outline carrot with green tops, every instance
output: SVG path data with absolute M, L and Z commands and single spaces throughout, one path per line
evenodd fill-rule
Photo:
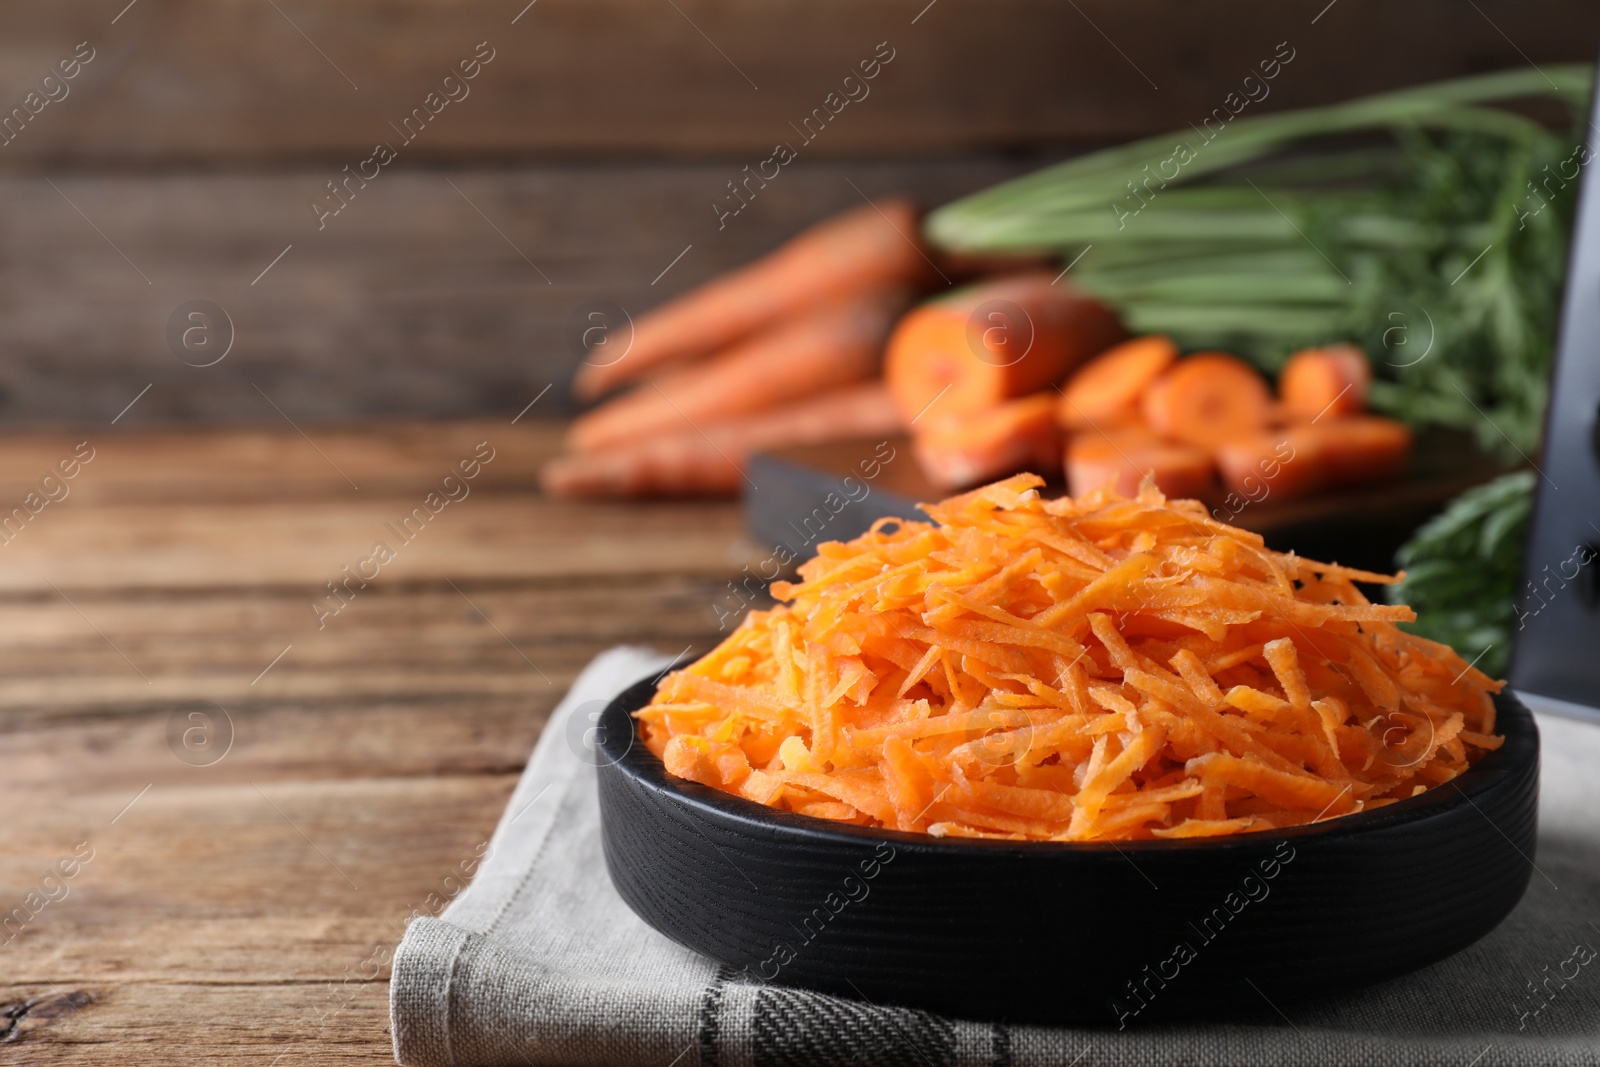
M 565 454 L 548 462 L 541 471 L 541 486 L 551 496 L 607 498 L 658 496 L 725 496 L 737 494 L 746 483 L 744 471 L 750 454 L 765 449 L 854 438 L 884 438 L 901 430 L 904 425 L 882 385 L 875 382 L 849 386 L 816 395 L 788 406 L 590 452 Z
M 1303 350 L 1293 354 L 1279 373 L 1278 388 L 1286 415 L 1293 421 L 1318 421 L 1323 418 L 1339 418 L 1365 412 L 1373 372 L 1365 353 L 1353 345 L 1344 344 Z
M 1134 495 L 1147 476 L 1164 495 L 1175 498 L 1197 497 L 1214 485 L 1216 467 L 1211 455 L 1204 449 L 1180 442 L 1166 440 L 1142 427 L 1082 431 L 1073 437 L 1066 449 L 1065 470 L 1069 491 L 1074 496 L 1081 496 L 1110 484 L 1121 494 Z
M 1178 349 L 1170 338 L 1158 334 L 1131 339 L 1110 349 L 1091 360 L 1072 374 L 1062 391 L 1059 418 L 1063 428 L 1074 430 L 1130 424 L 1143 420 L 1140 404 L 1145 392 L 1178 358 Z
M 1231 489 L 1252 499 L 1274 498 L 1288 500 L 1393 478 L 1404 472 L 1411 456 L 1412 432 L 1402 423 L 1381 417 L 1367 416 L 1289 425 L 1282 429 L 1255 433 L 1217 446 L 1216 456 L 1223 482 Z
M 915 428 L 913 452 L 927 479 L 941 489 L 962 488 L 1019 471 L 1055 468 L 1061 457 L 1061 434 L 1055 418 L 1056 398 L 1053 393 L 1040 393 L 971 414 L 955 413 L 928 414 Z
M 1243 436 L 1265 425 L 1271 410 L 1271 396 L 1260 374 L 1249 363 L 1226 353 L 1202 353 L 1182 359 L 1146 389 L 1141 407 L 1148 425 L 1160 434 L 1202 447 L 1213 447 L 1217 442 Z
M 660 376 L 580 417 L 568 431 L 568 448 L 589 451 L 663 432 L 672 432 L 783 405 L 832 388 L 870 379 L 877 371 L 888 334 L 910 299 L 908 290 L 876 292 L 830 304 L 761 332 L 711 359 Z
M 893 397 L 907 421 L 915 419 L 937 402 L 942 412 L 974 412 L 1052 386 L 1072 368 L 1127 335 L 1113 312 L 1097 301 L 1063 284 L 1053 284 L 1050 273 L 1030 273 L 970 286 L 921 305 L 903 318 L 890 340 L 885 357 L 885 377 Z
M 924 285 L 934 273 L 918 239 L 919 216 L 913 205 L 901 199 L 868 204 L 812 227 L 762 259 L 723 276 L 636 319 L 625 355 L 604 365 L 583 363 L 572 386 L 580 398 L 592 399 L 669 364 L 710 354 L 778 321 L 826 301 L 870 290 Z

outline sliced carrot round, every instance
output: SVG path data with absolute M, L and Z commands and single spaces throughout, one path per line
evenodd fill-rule
M 1070 494 L 1080 496 L 1110 484 L 1123 495 L 1134 495 L 1146 475 L 1167 497 L 1186 498 L 1198 496 L 1215 484 L 1215 463 L 1206 450 L 1181 442 L 1165 441 L 1141 427 L 1081 432 L 1069 443 L 1065 461 L 1065 471 Z
M 1304 498 L 1325 490 L 1330 484 L 1321 437 L 1314 432 L 1320 427 L 1299 425 L 1279 429 L 1265 430 L 1219 444 L 1214 452 L 1221 481 L 1230 490 L 1248 501 L 1257 502 L 1269 497 L 1281 501 Z
M 1061 425 L 1070 430 L 1125 424 L 1137 415 L 1139 403 L 1145 391 L 1178 358 L 1178 348 L 1167 336 L 1152 335 L 1133 339 L 1110 349 L 1085 365 L 1071 376 L 1064 387 L 1059 414 Z
M 1358 414 L 1365 410 L 1372 377 L 1371 366 L 1365 354 L 1355 346 L 1346 344 L 1302 350 L 1288 360 L 1279 374 L 1278 386 L 1284 409 L 1291 419 L 1301 421 L 1343 417 Z
M 1341 420 L 1318 427 L 1333 484 L 1340 487 L 1392 478 L 1404 472 L 1409 461 L 1413 439 L 1411 429 L 1396 420 L 1375 416 L 1367 416 Z
M 1254 501 L 1271 496 L 1280 500 L 1295 499 L 1324 491 L 1388 480 L 1403 473 L 1410 459 L 1413 433 L 1403 424 L 1387 418 L 1369 416 L 1291 425 L 1279 430 L 1263 431 L 1220 444 L 1216 450 L 1217 463 L 1224 485 Z
M 1069 370 L 1127 336 L 1119 320 L 1106 306 L 1043 273 L 1012 276 L 964 288 L 915 308 L 902 318 L 885 346 L 884 380 L 908 424 L 927 412 L 974 412 L 1047 388 L 1060 381 Z
M 1036 393 L 980 412 L 930 414 L 916 425 L 913 452 L 927 479 L 942 489 L 962 488 L 1022 470 L 1053 468 L 1061 459 L 1061 432 L 1055 421 L 1055 393 Z
M 1222 353 L 1202 353 L 1183 359 L 1154 382 L 1144 394 L 1143 413 L 1150 426 L 1164 435 L 1206 448 L 1265 426 L 1272 400 L 1263 378 L 1252 366 L 1237 357 Z

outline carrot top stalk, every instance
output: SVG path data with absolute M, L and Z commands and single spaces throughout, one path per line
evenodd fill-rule
M 886 290 L 828 304 L 757 334 L 709 360 L 662 375 L 580 417 L 568 431 L 568 447 L 586 452 L 659 433 L 691 429 L 695 426 L 778 407 L 832 388 L 870 379 L 878 368 L 887 335 L 911 296 L 906 290 Z
M 866 290 L 924 285 L 934 272 L 919 243 L 917 210 L 905 200 L 888 200 L 859 207 L 811 228 L 768 255 L 637 318 L 626 355 L 609 364 L 583 364 L 573 382 L 574 393 L 590 400 L 670 363 L 712 353 L 782 319 L 829 300 Z

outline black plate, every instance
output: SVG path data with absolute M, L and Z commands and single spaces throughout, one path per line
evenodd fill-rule
M 1454 781 L 1392 805 L 1302 828 L 1206 840 L 1105 843 L 1030 843 L 948 839 L 856 827 L 772 809 L 671 775 L 641 741 L 631 713 L 649 701 L 655 686 L 647 680 L 622 693 L 601 716 L 599 786 L 604 854 L 612 883 L 637 915 L 669 938 L 758 979 L 975 1019 L 1122 1026 L 1163 1018 L 1259 1010 L 1265 996 L 1276 1004 L 1362 985 L 1435 963 L 1483 937 L 1517 905 L 1531 876 L 1537 816 L 1538 733 L 1530 712 L 1508 693 L 1496 699 L 1504 744 Z

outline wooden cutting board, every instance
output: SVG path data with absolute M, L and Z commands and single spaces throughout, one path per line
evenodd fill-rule
M 1204 499 L 1213 516 L 1262 534 L 1273 549 L 1372 570 L 1393 570 L 1395 552 L 1418 527 L 1463 491 L 1509 468 L 1478 449 L 1467 434 L 1437 429 L 1420 434 L 1410 470 L 1404 478 L 1351 491 L 1298 500 L 1275 499 L 1269 489 L 1258 501 L 1242 502 L 1219 488 Z M 909 437 L 875 441 L 846 441 L 785 449 L 753 457 L 745 493 L 746 520 L 754 537 L 774 551 L 768 568 L 810 558 L 819 542 L 854 538 L 882 517 L 925 518 L 916 505 L 951 495 L 929 484 L 911 455 Z M 1049 480 L 1048 495 L 1066 494 L 1060 471 L 1041 471 Z

